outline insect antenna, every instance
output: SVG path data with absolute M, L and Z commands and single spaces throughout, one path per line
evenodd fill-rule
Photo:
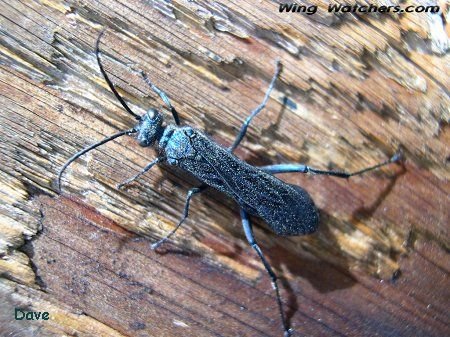
M 115 96 L 119 101 L 126 111 L 130 114 L 137 120 L 141 120 L 141 116 L 138 115 L 131 110 L 123 99 L 119 94 L 112 83 L 103 67 L 103 66 L 101 62 L 100 53 L 99 47 L 101 38 L 103 35 L 105 30 L 103 30 L 99 35 L 96 42 L 96 52 L 95 50 L 98 65 L 103 76 L 109 87 Z
M 61 168 L 58 173 L 57 182 L 57 187 L 58 193 L 61 193 L 61 181 L 62 175 L 66 168 L 74 161 L 84 154 L 106 143 L 124 135 L 128 135 L 137 132 L 134 128 L 133 129 L 125 130 L 121 131 L 106 138 L 96 143 L 89 146 L 74 154 Z
M 144 80 L 155 93 L 158 94 L 163 101 L 164 102 L 171 113 L 175 121 L 176 125 L 180 125 L 180 122 L 179 115 L 177 111 L 173 106 L 164 91 L 163 91 L 153 84 L 144 71 L 141 70 L 141 76 L 142 76 Z

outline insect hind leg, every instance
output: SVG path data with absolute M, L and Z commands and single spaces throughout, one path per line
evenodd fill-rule
M 232 152 L 237 148 L 242 140 L 246 134 L 248 127 L 253 119 L 266 105 L 269 98 L 270 94 L 274 87 L 275 82 L 279 75 L 281 70 L 281 62 L 277 59 L 276 66 L 276 70 L 274 74 L 261 104 L 255 109 L 251 113 L 246 119 L 241 128 L 235 139 L 234 143 L 230 146 L 228 150 Z
M 284 337 L 290 337 L 293 330 L 289 328 L 284 312 L 283 307 L 277 280 L 279 280 L 271 267 L 269 263 L 266 259 L 259 246 L 255 239 L 249 217 L 247 212 L 241 208 L 240 211 L 243 226 L 246 237 L 249 243 L 256 252 L 263 264 L 266 270 L 270 277 L 272 284 L 273 289 L 275 290 L 277 302 L 284 332 Z
M 363 174 L 363 173 L 377 169 L 389 164 L 401 161 L 402 159 L 402 153 L 399 151 L 389 159 L 385 161 L 369 167 L 362 169 L 358 171 L 349 173 L 349 172 L 334 170 L 322 170 L 318 169 L 302 164 L 280 164 L 264 166 L 258 167 L 262 170 L 266 172 L 271 174 L 290 173 L 298 172 L 299 173 L 309 173 L 316 174 L 333 176 L 341 178 L 348 178 L 354 176 Z
M 205 190 L 207 186 L 205 185 L 201 185 L 200 187 L 196 187 L 189 190 L 187 195 L 186 198 L 183 215 L 181 219 L 175 228 L 163 238 L 156 242 L 151 245 L 151 249 L 155 250 L 171 237 L 181 226 L 186 219 L 188 218 L 189 212 L 190 201 L 192 197 L 196 194 L 200 193 Z

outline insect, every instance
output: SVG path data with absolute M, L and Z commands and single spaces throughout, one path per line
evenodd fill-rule
M 309 234 L 318 230 L 319 214 L 309 194 L 299 186 L 285 183 L 274 176 L 279 173 L 296 172 L 328 175 L 345 178 L 361 174 L 400 160 L 399 152 L 386 161 L 353 173 L 329 170 L 320 170 L 301 164 L 284 164 L 255 167 L 236 157 L 233 152 L 240 144 L 252 120 L 265 106 L 281 70 L 281 63 L 277 60 L 276 69 L 261 104 L 249 115 L 241 127 L 233 144 L 226 148 L 213 141 L 201 131 L 189 126 L 180 126 L 179 116 L 166 94 L 152 83 L 144 72 L 140 72 L 144 80 L 156 94 L 160 97 L 172 114 L 175 124 L 164 125 L 162 112 L 150 108 L 145 115 L 139 116 L 132 111 L 116 90 L 104 69 L 101 62 L 99 45 L 103 32 L 101 32 L 96 42 L 96 59 L 101 72 L 110 89 L 126 111 L 132 115 L 138 122 L 133 128 L 119 132 L 74 154 L 60 169 L 57 179 L 57 188 L 60 193 L 62 174 L 71 163 L 84 154 L 110 141 L 122 136 L 135 134 L 139 145 L 144 147 L 155 146 L 158 152 L 157 158 L 152 161 L 139 173 L 120 184 L 119 188 L 130 183 L 159 163 L 165 162 L 178 167 L 198 178 L 203 184 L 188 191 L 185 202 L 183 216 L 173 230 L 164 237 L 151 245 L 151 249 L 156 249 L 173 235 L 188 217 L 191 198 L 205 190 L 209 186 L 223 192 L 238 203 L 244 231 L 246 238 L 259 257 L 271 280 L 275 293 L 283 330 L 285 337 L 291 336 L 292 331 L 289 327 L 285 316 L 276 275 L 259 246 L 254 236 L 249 216 L 257 216 L 263 219 L 276 234 L 284 236 L 292 236 Z

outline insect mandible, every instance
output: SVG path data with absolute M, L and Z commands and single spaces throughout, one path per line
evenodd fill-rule
M 276 275 L 259 246 L 254 236 L 249 215 L 257 216 L 263 219 L 276 234 L 284 236 L 292 236 L 310 234 L 317 230 L 319 219 L 318 212 L 309 194 L 299 186 L 286 183 L 276 178 L 275 174 L 292 172 L 320 174 L 346 178 L 367 172 L 400 160 L 400 151 L 393 155 L 389 160 L 353 173 L 331 170 L 320 170 L 301 164 L 283 164 L 255 167 L 236 157 L 233 153 L 243 139 L 252 120 L 265 106 L 281 70 L 281 63 L 277 61 L 276 69 L 262 102 L 247 118 L 240 129 L 233 144 L 228 149 L 216 143 L 202 132 L 189 126 L 181 126 L 178 114 L 166 94 L 152 83 L 143 71 L 141 76 L 154 92 L 160 97 L 172 114 L 176 124 L 164 125 L 162 113 L 155 109 L 149 109 L 145 115 L 139 116 L 130 109 L 113 85 L 101 63 L 99 44 L 104 31 L 101 31 L 96 42 L 96 59 L 101 72 L 110 89 L 126 111 L 132 115 L 138 122 L 133 128 L 119 132 L 74 154 L 60 169 L 57 178 L 57 188 L 60 193 L 62 174 L 71 163 L 81 156 L 97 147 L 122 136 L 135 134 L 139 145 L 144 147 L 155 146 L 158 152 L 158 157 L 147 165 L 141 172 L 120 184 L 119 188 L 130 183 L 159 163 L 165 162 L 188 172 L 200 180 L 203 184 L 188 191 L 182 218 L 172 231 L 164 237 L 151 245 L 151 249 L 156 249 L 173 235 L 188 217 L 191 198 L 205 190 L 209 186 L 223 192 L 238 203 L 244 231 L 246 238 L 261 260 L 271 280 L 275 293 L 283 330 L 285 337 L 291 336 L 292 331 L 286 320 Z

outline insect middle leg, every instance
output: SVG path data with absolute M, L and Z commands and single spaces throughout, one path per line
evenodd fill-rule
M 256 252 L 263 264 L 265 268 L 271 279 L 272 286 L 276 293 L 276 297 L 282 323 L 284 331 L 284 337 L 288 337 L 291 336 L 291 330 L 288 325 L 285 316 L 284 311 L 277 280 L 279 280 L 269 264 L 261 250 L 254 236 L 251 223 L 247 212 L 241 208 L 240 213 L 245 234 L 247 239 L 249 243 Z
M 309 173 L 325 175 L 334 176 L 341 178 L 348 178 L 352 176 L 360 175 L 366 172 L 374 170 L 391 163 L 397 162 L 401 160 L 402 158 L 401 152 L 398 152 L 389 159 L 385 161 L 380 163 L 360 170 L 355 172 L 350 173 L 342 171 L 332 170 L 322 170 L 313 168 L 303 164 L 280 164 L 264 166 L 258 167 L 262 170 L 270 174 L 289 173 L 297 172 L 302 173 Z
M 180 125 L 180 122 L 178 113 L 174 107 L 172 105 L 168 97 L 165 93 L 165 92 L 160 89 L 155 85 L 153 84 L 144 71 L 141 71 L 141 76 L 142 76 L 144 80 L 156 94 L 158 94 L 167 107 L 171 112 L 174 118 L 176 125 Z
M 163 238 L 156 242 L 151 245 L 151 249 L 156 249 L 162 244 L 170 238 L 180 227 L 187 218 L 189 214 L 189 210 L 190 202 L 191 198 L 196 194 L 200 193 L 204 190 L 205 190 L 207 186 L 205 185 L 201 185 L 200 187 L 196 187 L 189 190 L 187 196 L 186 195 L 186 200 L 184 208 L 183 216 L 175 228 Z
M 261 104 L 255 109 L 251 113 L 246 119 L 235 139 L 234 143 L 230 146 L 228 150 L 232 152 L 236 149 L 242 140 L 246 133 L 249 125 L 252 120 L 266 105 L 269 98 L 270 94 L 274 87 L 276 79 L 277 79 L 281 70 L 281 62 L 277 60 L 276 66 L 276 70 L 274 74 Z

